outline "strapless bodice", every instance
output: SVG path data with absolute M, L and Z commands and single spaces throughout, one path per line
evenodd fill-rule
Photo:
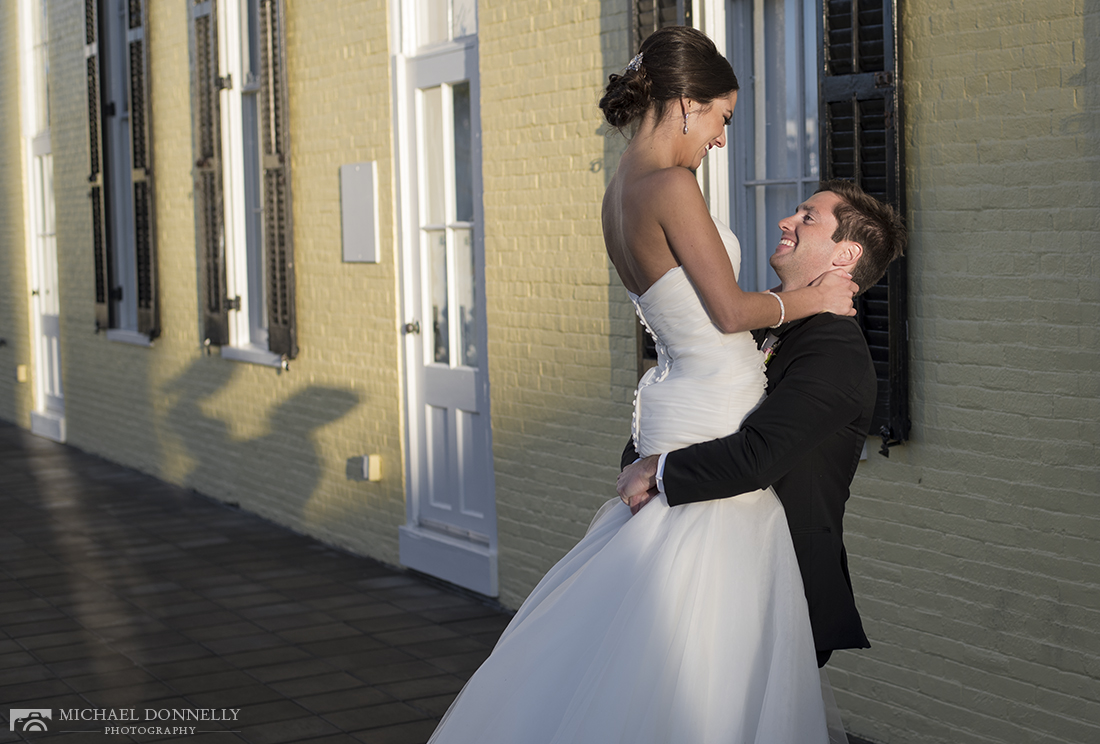
M 637 451 L 643 456 L 680 448 L 686 445 L 727 435 L 736 430 L 744 418 L 762 399 L 766 385 L 763 358 L 749 332 L 725 334 L 710 320 L 701 298 L 682 267 L 674 267 L 639 296 L 629 293 L 641 321 L 655 340 L 658 356 L 657 365 L 643 376 L 636 392 L 632 432 Z M 740 247 L 736 236 L 724 224 L 716 223 L 736 275 L 740 266 Z

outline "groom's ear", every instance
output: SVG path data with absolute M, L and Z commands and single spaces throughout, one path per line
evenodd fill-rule
M 842 241 L 836 244 L 836 250 L 834 254 L 833 266 L 837 268 L 843 268 L 848 270 L 850 274 L 862 256 L 863 250 L 862 245 L 854 241 Z

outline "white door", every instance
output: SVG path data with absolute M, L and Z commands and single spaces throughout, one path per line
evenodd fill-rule
M 458 38 L 436 38 L 402 61 L 398 97 L 402 162 L 402 260 L 407 427 L 408 522 L 400 531 L 401 560 L 405 565 L 491 596 L 497 595 L 495 503 L 490 445 L 489 384 L 485 361 L 485 324 L 476 34 L 468 33 Z
M 60 336 L 60 314 L 52 175 L 52 155 L 48 152 L 49 136 L 47 132 L 44 145 L 36 138 L 36 149 L 46 148 L 47 152 L 34 157 L 32 168 L 37 200 L 34 233 L 32 237 L 32 310 L 35 321 L 35 350 L 36 410 L 32 420 L 32 430 L 40 434 L 64 442 L 64 404 L 61 373 Z
M 21 78 L 24 140 L 26 151 L 25 163 L 26 215 L 32 336 L 34 360 L 35 410 L 31 414 L 32 432 L 61 442 L 65 439 L 64 403 L 61 377 L 60 318 L 53 181 L 53 170 L 48 99 L 48 26 L 45 0 L 23 0 L 20 4 Z

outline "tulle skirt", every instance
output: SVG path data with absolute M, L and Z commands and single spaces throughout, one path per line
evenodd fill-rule
M 613 744 L 808 744 L 829 742 L 821 688 L 803 588 L 783 509 L 770 489 L 733 498 L 670 508 L 662 495 L 634 515 L 617 499 L 600 510 L 584 538 L 543 579 L 517 613 L 490 656 L 465 686 L 430 741 L 442 744 Z

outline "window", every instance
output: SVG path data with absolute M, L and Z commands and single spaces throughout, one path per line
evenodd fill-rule
M 761 291 L 779 283 L 766 262 L 778 239 L 777 222 L 816 189 L 819 180 L 838 178 L 856 181 L 866 191 L 904 212 L 901 159 L 894 0 L 825 0 L 823 15 L 816 0 L 735 0 L 728 15 L 731 61 L 742 85 L 733 126 L 731 184 L 734 224 L 742 243 L 742 287 Z M 879 382 L 879 396 L 870 434 L 883 437 L 882 453 L 888 455 L 888 447 L 909 439 L 905 258 L 893 263 L 883 280 L 857 300 L 858 317 L 872 353 Z
M 631 5 L 633 36 L 633 48 L 636 52 L 644 40 L 655 31 L 668 26 L 681 25 L 692 26 L 692 0 L 631 0 Z
M 764 291 L 780 283 L 767 262 L 779 239 L 777 223 L 816 190 L 820 180 L 817 107 L 818 87 L 816 43 L 817 31 L 816 0 L 745 0 L 734 4 L 730 16 L 731 62 L 741 85 L 732 128 L 730 154 L 734 222 L 742 247 L 741 286 L 748 291 Z
M 146 42 L 146 10 L 144 0 L 85 0 L 85 45 L 90 167 L 89 182 L 92 205 L 97 329 L 108 329 L 108 338 L 145 342 L 159 335 L 153 213 L 153 177 L 149 127 L 148 54 Z
M 195 154 L 194 187 L 205 344 L 223 347 L 222 356 L 274 365 L 297 355 L 290 193 L 289 142 L 282 0 L 241 0 L 237 2 L 204 1 L 191 4 L 193 149 Z M 219 38 L 228 46 L 219 54 Z
M 418 159 L 421 166 L 421 230 L 431 271 L 430 284 L 433 361 L 448 365 L 453 355 L 455 365 L 477 367 L 479 355 L 478 333 L 474 319 L 476 315 L 475 266 L 472 240 L 474 224 L 470 85 L 468 80 L 418 89 L 419 141 Z

